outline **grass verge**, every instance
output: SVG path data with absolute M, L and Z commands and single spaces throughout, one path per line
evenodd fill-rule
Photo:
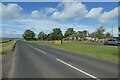
M 51 41 L 26 41 L 28 42 L 36 44 L 51 44 L 53 42 Z
M 44 42 L 42 41 L 26 41 L 28 42 L 36 44 L 42 44 Z
M 12 41 L 5 43 L 2 44 L 2 50 L 1 54 L 6 54 L 11 53 L 11 52 L 13 49 L 16 42 L 14 39 L 13 41 Z
M 114 61 L 118 61 L 118 47 L 116 46 L 110 46 L 98 45 L 84 44 L 80 43 L 78 44 L 72 43 L 74 44 L 64 44 L 58 45 L 52 44 L 48 44 L 48 46 L 61 49 L 68 50 L 69 51 L 78 53 L 88 55 L 97 57 L 102 58 L 109 59 Z

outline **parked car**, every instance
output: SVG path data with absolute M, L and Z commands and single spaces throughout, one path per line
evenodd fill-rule
M 120 40 L 118 39 L 109 39 L 111 40 L 106 40 L 104 43 L 104 45 L 120 45 Z

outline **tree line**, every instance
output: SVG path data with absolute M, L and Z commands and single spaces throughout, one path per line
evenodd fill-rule
M 65 32 L 64 34 L 63 34 L 61 29 L 59 28 L 54 28 L 51 33 L 47 34 L 42 31 L 40 31 L 38 35 L 37 34 L 37 38 L 36 35 L 33 31 L 28 29 L 29 30 L 25 30 L 25 31 L 22 36 L 24 36 L 22 37 L 26 40 L 61 40 L 68 37 L 69 36 L 75 34 L 81 34 L 85 36 L 86 38 L 88 36 L 89 32 L 86 30 L 81 31 L 77 31 L 77 32 L 73 30 L 75 29 L 71 28 L 68 28 Z M 112 36 L 110 32 L 108 32 L 105 34 L 104 35 L 105 29 L 102 27 L 98 27 L 95 32 L 93 32 L 96 36 L 96 38 L 101 39 L 103 38 L 103 34 L 107 39 L 107 37 L 111 37 Z

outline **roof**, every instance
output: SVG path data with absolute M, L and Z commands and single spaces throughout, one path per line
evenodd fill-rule
M 70 37 L 78 37 L 83 38 L 85 36 L 82 34 L 74 34 L 69 36 Z
M 95 38 L 96 37 L 96 33 L 93 33 L 89 34 L 89 37 Z M 105 34 L 102 34 L 102 37 L 105 37 Z
M 89 37 L 93 37 L 92 38 L 96 37 L 96 34 L 94 33 L 89 34 Z

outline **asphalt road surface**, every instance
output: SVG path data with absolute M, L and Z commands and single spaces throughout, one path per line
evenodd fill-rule
M 42 45 L 36 45 L 34 44 L 21 41 L 17 41 L 16 44 L 14 57 L 12 67 L 12 69 L 10 73 L 9 78 L 93 78 L 93 80 L 95 79 L 106 78 L 117 78 L 118 76 L 118 66 L 117 62 L 107 61 L 109 60 L 100 59 L 88 56 L 83 55 L 70 52 L 57 49 L 52 48 Z

